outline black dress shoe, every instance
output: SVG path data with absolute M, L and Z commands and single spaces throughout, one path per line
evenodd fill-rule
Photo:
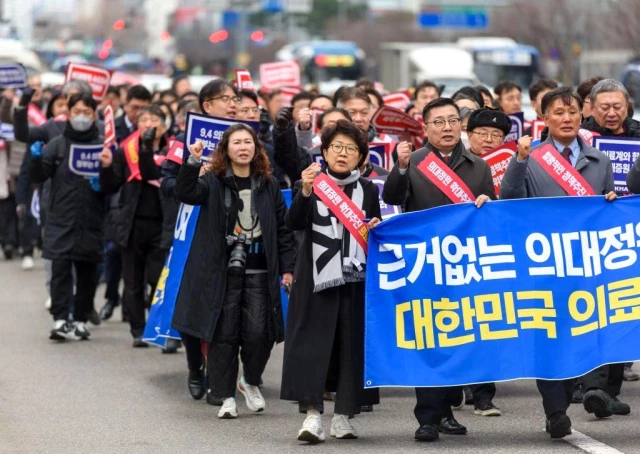
M 611 409 L 612 407 L 612 413 L 615 415 L 626 415 L 630 414 L 630 407 L 629 405 L 618 400 L 617 397 L 613 397 L 612 400 Z
M 204 374 L 202 370 L 194 371 L 190 370 L 188 380 L 188 386 L 191 397 L 195 400 L 200 400 L 205 395 L 206 391 L 204 384 Z
M 575 387 L 573 393 L 571 403 L 575 404 L 579 404 L 583 403 L 583 392 L 581 387 Z
M 101 324 L 101 318 L 98 313 L 94 310 L 92 310 L 90 314 L 88 316 L 88 321 L 95 326 L 97 326 Z
M 224 399 L 220 397 L 213 396 L 210 392 L 207 392 L 206 399 L 206 400 L 209 405 L 218 406 L 222 406 Z
M 414 438 L 420 441 L 437 441 L 439 438 L 439 433 L 438 426 L 432 423 L 427 423 L 420 426 L 416 432 Z
M 373 412 L 373 405 L 363 405 L 360 407 L 360 411 L 363 412 Z
M 562 413 L 556 413 L 549 418 L 546 422 L 546 430 L 550 435 L 552 439 L 562 438 L 566 436 L 571 435 L 571 420 L 566 414 Z
M 586 392 L 583 399 L 583 406 L 588 413 L 592 413 L 599 418 L 603 418 L 612 416 L 612 398 L 604 391 L 600 389 L 593 389 Z
M 463 435 L 467 433 L 466 427 L 462 425 L 453 418 L 442 418 L 442 419 L 438 427 L 439 431 L 445 434 L 459 435 Z
M 132 344 L 134 348 L 148 348 L 149 345 L 141 339 L 143 338 L 141 337 L 138 337 L 134 338 L 133 344 Z
M 99 314 L 101 319 L 101 320 L 105 321 L 110 319 L 112 317 L 114 309 L 118 305 L 117 301 L 109 300 L 107 300 L 104 305 L 101 309 Z
M 177 353 L 177 352 L 181 345 L 181 341 L 177 339 L 170 338 L 168 338 L 165 344 L 165 348 L 161 350 L 163 354 L 170 354 Z

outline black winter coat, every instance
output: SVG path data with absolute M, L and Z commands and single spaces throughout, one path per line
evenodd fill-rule
M 590 131 L 595 132 L 603 136 L 614 136 L 613 132 L 609 129 L 600 126 L 596 121 L 594 116 L 591 116 L 582 123 L 581 128 L 586 129 Z M 640 122 L 629 117 L 624 120 L 623 126 L 625 131 L 624 133 L 624 137 L 640 137 Z
M 106 168 L 100 167 L 100 184 L 107 195 L 115 194 L 121 189 L 117 207 L 112 207 L 109 212 L 109 218 L 107 224 L 107 233 L 109 238 L 123 248 L 129 247 L 129 241 L 143 185 L 149 184 L 149 181 L 161 179 L 160 168 L 154 163 L 153 152 L 144 150 L 140 144 L 139 164 L 142 180 L 135 180 L 128 182 L 131 172 L 129 168 L 122 147 L 116 151 L 112 165 Z M 159 187 L 157 191 L 161 202 L 163 224 L 160 248 L 169 250 L 173 242 L 174 231 L 178 210 L 178 205 L 174 199 L 163 195 Z M 159 154 L 167 155 L 166 142 L 163 137 Z
M 129 129 L 125 121 L 125 113 L 114 120 L 116 140 L 118 144 L 120 144 L 135 131 L 135 126 L 133 130 Z
M 214 335 L 225 297 L 226 277 L 230 249 L 226 241 L 226 236 L 233 232 L 237 218 L 239 194 L 233 176 L 229 171 L 225 177 L 218 177 L 211 171 L 198 178 L 200 166 L 185 164 L 180 167 L 174 191 L 178 200 L 186 204 L 201 206 L 197 224 L 176 302 L 172 326 L 179 331 L 210 342 Z M 284 220 L 287 209 L 277 181 L 273 177 L 269 182 L 263 176 L 252 179 L 252 197 L 261 226 L 267 263 L 270 313 L 269 336 L 274 342 L 282 342 L 284 338 L 284 328 L 280 294 L 280 275 L 286 272 L 293 272 L 295 256 L 293 233 L 285 226 Z M 224 194 L 229 194 L 230 205 L 227 211 Z
M 336 355 L 333 349 L 338 324 L 339 308 L 339 292 L 350 292 L 352 323 L 352 371 L 350 375 L 354 380 L 354 384 L 356 405 L 369 405 L 378 403 L 378 390 L 363 390 L 364 348 L 364 319 L 365 307 L 363 282 L 331 288 L 314 293 L 312 243 L 312 222 L 313 204 L 318 199 L 314 192 L 310 197 L 303 197 L 299 181 L 296 185 L 296 193 L 286 217 L 287 226 L 296 231 L 300 230 L 304 232 L 304 238 L 297 257 L 287 316 L 287 321 L 281 392 L 281 399 L 303 402 L 309 404 L 322 404 L 324 391 L 336 391 L 338 374 L 336 366 Z M 359 181 L 363 188 L 364 196 L 362 209 L 371 217 L 381 218 L 378 186 L 367 179 L 361 177 Z
M 104 221 L 104 193 L 93 190 L 89 180 L 71 174 L 68 165 L 70 146 L 73 142 L 63 134 L 50 141 L 44 149 L 41 157 L 31 157 L 29 164 L 29 175 L 32 182 L 41 183 L 51 178 L 51 186 L 49 199 L 46 205 L 47 219 L 44 233 L 43 256 L 48 259 L 66 259 L 98 263 L 102 260 L 104 235 L 103 227 Z M 103 139 L 96 131 L 96 138 L 82 144 L 103 144 Z
M 405 205 L 405 212 L 412 212 L 454 203 L 416 167 L 435 149 L 429 143 L 426 148 L 419 149 L 411 154 L 409 169 L 405 174 L 401 176 L 398 165 L 394 167 L 386 180 L 383 191 L 383 199 L 385 203 L 392 205 Z M 454 165 L 453 170 L 469 188 L 475 197 L 485 194 L 495 201 L 496 196 L 490 168 L 484 160 L 466 150 L 460 141 L 454 153 L 459 152 L 460 156 Z
M 291 180 L 292 184 L 300 179 L 302 171 L 311 165 L 312 161 L 311 155 L 302 147 L 298 146 L 296 134 L 293 124 L 290 124 L 288 128 L 284 129 L 280 129 L 274 126 L 273 131 L 273 138 L 274 148 L 276 152 L 275 157 L 276 161 L 284 170 Z

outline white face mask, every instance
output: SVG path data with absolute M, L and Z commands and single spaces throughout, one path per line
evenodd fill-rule
M 461 140 L 463 144 L 467 150 L 470 150 L 471 146 L 470 148 L 469 138 L 468 135 L 466 131 L 462 131 L 461 134 Z

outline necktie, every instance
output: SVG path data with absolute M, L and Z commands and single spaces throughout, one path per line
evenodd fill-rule
M 572 153 L 572 151 L 569 147 L 565 147 L 562 152 L 562 154 L 567 161 L 572 165 L 572 163 L 570 157 Z
M 447 156 L 443 156 L 442 159 L 444 162 L 444 163 L 448 165 L 450 159 L 450 155 L 445 155 Z

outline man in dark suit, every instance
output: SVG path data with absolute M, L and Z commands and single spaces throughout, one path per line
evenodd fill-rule
M 139 111 L 151 102 L 152 96 L 148 89 L 141 85 L 137 85 L 130 88 L 127 93 L 127 100 L 124 109 L 125 114 L 119 117 L 115 121 L 115 127 L 116 139 L 119 144 L 136 130 L 137 130 L 137 119 Z

